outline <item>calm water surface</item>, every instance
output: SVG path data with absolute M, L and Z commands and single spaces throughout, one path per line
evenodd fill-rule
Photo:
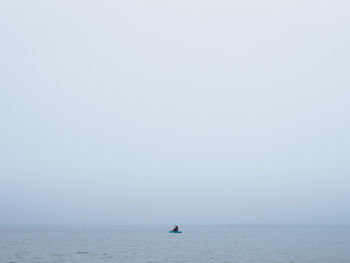
M 338 263 L 345 262 L 350 263 L 350 228 L 346 227 L 236 227 L 208 227 L 204 229 L 200 227 L 183 227 L 184 234 L 169 234 L 167 227 L 131 227 L 97 228 L 45 228 L 41 227 L 21 228 L 0 227 L 0 263 L 48 263 L 53 262 L 78 263 L 143 262 L 233 262 L 244 263 L 248 262 L 271 263 L 276 262 Z

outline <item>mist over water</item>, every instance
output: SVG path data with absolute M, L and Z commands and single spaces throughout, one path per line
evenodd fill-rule
M 129 224 L 133 225 L 174 224 L 348 224 L 350 220 L 349 166 L 350 152 L 349 102 L 349 6 L 347 1 L 300 0 L 292 1 L 144 1 L 57 1 L 19 1 L 2 2 L 0 13 L 0 224 Z M 111 247 L 113 237 L 97 233 Z M 27 246 L 36 234 L 31 232 L 22 245 Z M 234 232 L 227 242 L 236 244 L 238 236 Z M 69 233 L 61 239 L 74 239 L 79 243 L 75 234 Z M 61 240 L 52 245 L 53 250 L 65 243 Z M 82 259 L 72 247 L 72 257 Z M 34 251 L 40 251 L 40 244 L 33 244 Z M 304 249 L 297 247 L 299 255 L 304 255 Z M 268 242 L 275 244 L 276 239 L 267 237 Z M 20 234 L 15 232 L 8 235 L 19 238 Z M 198 238 L 204 246 L 205 235 Z M 95 255 L 104 251 L 88 250 Z M 209 236 L 209 242 L 215 243 L 215 237 Z M 178 242 L 175 236 L 170 242 Z

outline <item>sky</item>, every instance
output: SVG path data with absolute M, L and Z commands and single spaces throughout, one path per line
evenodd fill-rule
M 38 1 L 1 1 L 0 19 L 0 224 L 292 224 L 348 224 L 350 220 L 350 102 L 350 31 L 350 1 L 332 0 L 259 1 L 255 0 L 182 0 L 172 1 L 150 0 L 88 1 L 84 0 Z

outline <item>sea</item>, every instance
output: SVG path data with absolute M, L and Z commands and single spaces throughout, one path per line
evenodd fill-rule
M 350 263 L 350 227 L 318 226 L 257 226 L 229 225 L 227 226 L 181 226 L 182 234 L 174 234 L 168 233 L 170 226 L 111 226 L 107 227 L 95 226 L 20 226 L 0 226 L 0 263 L 92 263 L 143 262 L 147 263 L 166 262 L 203 262 L 270 263 Z

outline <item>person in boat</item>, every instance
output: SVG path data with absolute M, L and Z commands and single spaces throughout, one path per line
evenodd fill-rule
M 173 230 L 175 232 L 179 230 L 178 226 L 176 224 Z

